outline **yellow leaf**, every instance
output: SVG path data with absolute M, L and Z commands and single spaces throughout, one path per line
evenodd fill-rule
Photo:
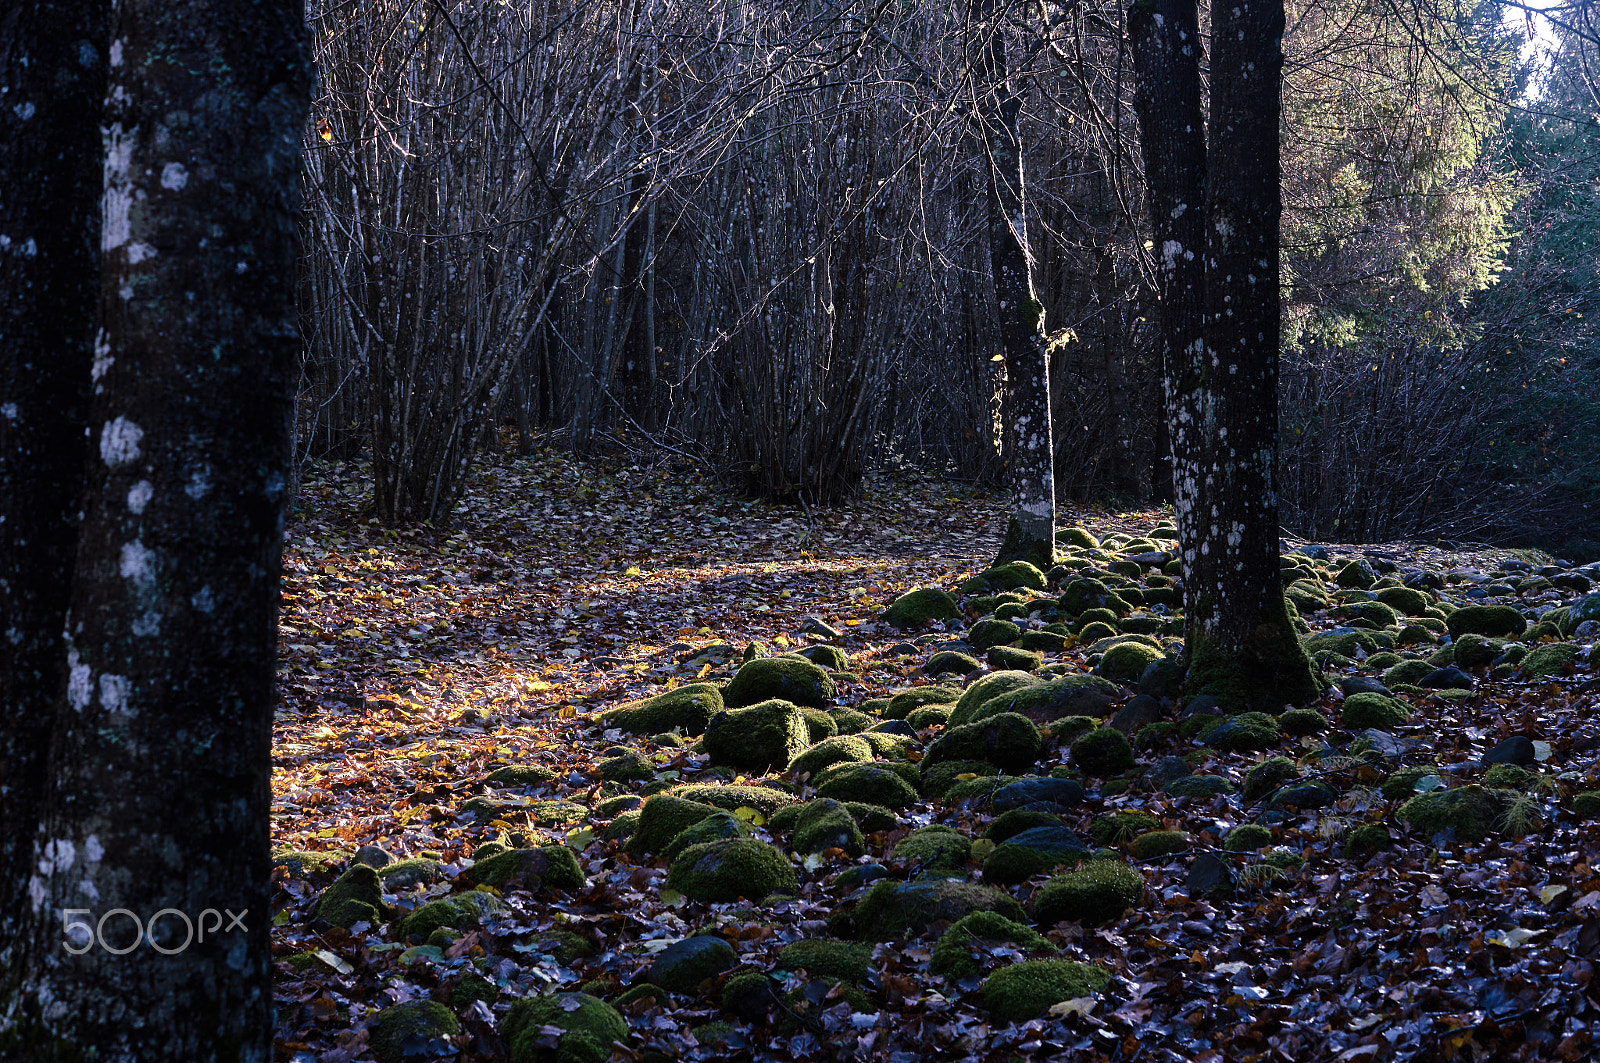
M 696 676 L 697 679 L 706 676 L 713 666 L 708 662 L 699 669 Z
M 682 893 L 674 889 L 668 888 L 663 888 L 660 893 L 660 900 L 665 906 L 673 908 L 681 906 L 685 903 L 686 899 Z
M 767 820 L 757 809 L 747 806 L 742 806 L 733 811 L 734 816 L 755 826 L 764 826 Z
M 1563 885 L 1547 885 L 1540 890 L 1540 902 L 1548 905 L 1554 899 L 1567 891 L 1567 887 Z
M 558 710 L 558 718 L 573 718 L 577 714 L 575 706 L 567 705 Z
M 642 574 L 638 565 L 631 565 L 624 571 L 624 575 L 631 576 L 637 576 Z
M 1063 1018 L 1069 1015 L 1088 1016 L 1094 1009 L 1097 1003 L 1097 999 L 1090 997 L 1081 997 L 1060 1002 L 1051 1006 L 1048 1013 L 1053 1017 Z
M 852 627 L 861 625 L 861 620 L 857 619 L 848 619 L 844 621 L 845 626 Z

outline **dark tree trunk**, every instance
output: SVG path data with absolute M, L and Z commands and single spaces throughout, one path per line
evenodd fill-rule
M 268 946 L 268 815 L 278 584 L 298 334 L 294 301 L 297 178 L 308 85 L 300 4 L 279 0 L 240 7 L 209 1 L 123 0 L 113 15 L 104 129 L 104 222 L 97 269 L 99 317 L 87 468 L 80 466 L 84 518 L 71 582 L 63 684 L 56 701 L 45 790 L 30 858 L 23 968 L 0 1002 L 0 1054 L 7 1059 L 266 1060 L 272 1047 Z
M 1008 79 L 1004 45 L 995 0 L 971 0 L 971 20 L 976 39 L 977 118 L 987 164 L 989 245 L 1006 369 L 1004 404 L 1015 505 L 996 563 L 1024 559 L 1047 571 L 1053 565 L 1055 522 L 1051 413 L 1048 356 L 1043 325 L 1043 306 L 1034 293 L 1026 225 L 1024 172 L 1018 128 L 1021 99 Z
M 1189 693 L 1212 693 L 1231 708 L 1276 709 L 1316 697 L 1319 687 L 1288 618 L 1278 571 L 1277 506 L 1273 476 L 1277 430 L 1279 167 L 1278 139 L 1284 18 L 1281 0 L 1248 0 L 1213 11 L 1212 104 L 1209 153 L 1201 132 L 1196 19 L 1193 0 L 1158 0 L 1133 8 L 1130 30 L 1139 82 L 1136 98 L 1154 231 L 1177 516 L 1184 565 Z
M 0 564 L 0 789 L 0 1003 L 8 999 L 20 972 L 32 840 L 44 790 L 53 706 L 66 682 L 64 629 L 81 502 L 84 437 L 94 348 L 102 168 L 99 126 L 105 89 L 108 12 L 100 0 L 66 0 L 53 4 L 13 4 L 0 17 L 0 237 Z

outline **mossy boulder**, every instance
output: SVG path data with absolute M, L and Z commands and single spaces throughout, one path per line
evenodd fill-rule
M 468 874 L 473 884 L 488 885 L 502 890 L 520 889 L 532 892 L 548 887 L 569 890 L 582 889 L 586 881 L 575 852 L 561 845 L 549 845 L 538 848 L 520 848 L 507 850 L 476 862 Z
M 1075 526 L 1057 531 L 1056 539 L 1059 544 L 1083 550 L 1096 551 L 1100 549 L 1100 541 L 1088 530 L 1079 526 Z
M 774 698 L 741 708 L 727 709 L 714 716 L 706 727 L 704 745 L 713 763 L 751 770 L 762 770 L 773 766 L 786 767 L 808 748 L 811 736 L 806 718 L 797 706 L 790 701 Z M 768 663 L 776 659 L 753 662 L 753 664 Z
M 653 765 L 650 758 L 636 751 L 600 760 L 595 766 L 595 773 L 602 781 L 621 783 L 636 781 L 646 781 L 653 778 Z
M 438 861 L 427 858 L 409 858 L 400 860 L 377 869 L 384 891 L 394 893 L 424 885 L 431 885 L 443 880 L 446 876 L 442 866 Z
M 824 798 L 807 803 L 797 817 L 792 839 L 794 850 L 802 854 L 820 853 L 831 848 L 840 848 L 853 858 L 865 854 L 865 841 L 863 833 L 854 817 L 846 806 L 837 800 Z
M 811 977 L 831 977 L 858 984 L 866 980 L 871 966 L 873 948 L 869 944 L 831 939 L 807 939 L 792 942 L 779 950 L 776 959 L 779 968 L 792 971 L 805 970 Z
M 1096 727 L 1080 737 L 1070 745 L 1070 752 L 1073 763 L 1090 775 L 1104 777 L 1120 774 L 1133 767 L 1135 760 L 1131 744 L 1125 734 L 1111 727 Z
M 728 839 L 747 837 L 751 834 L 744 821 L 728 812 L 720 811 L 686 827 L 668 842 L 660 851 L 662 856 L 670 861 L 690 846 Z
M 1341 721 L 1348 728 L 1359 731 L 1368 729 L 1389 730 L 1406 721 L 1410 716 L 1409 705 L 1395 698 L 1374 692 L 1363 692 L 1347 696 L 1341 707 Z
M 783 852 L 771 845 L 749 837 L 714 842 L 688 847 L 671 862 L 666 884 L 694 900 L 710 903 L 731 901 L 743 898 L 759 900 L 774 892 L 792 892 L 799 886 L 796 872 Z
M 772 978 L 762 972 L 748 971 L 731 976 L 723 985 L 721 1001 L 724 1010 L 743 1021 L 755 1023 L 764 1020 L 771 1010 L 778 1006 L 778 998 Z
M 963 584 L 963 588 L 977 581 L 980 585 L 975 590 L 1014 590 L 1020 588 L 1043 590 L 1046 585 L 1045 573 L 1029 561 L 1015 560 L 990 567 Z M 968 589 L 967 594 L 976 592 Z
M 1271 845 L 1273 841 L 1272 831 L 1264 825 L 1252 823 L 1239 825 L 1228 832 L 1224 839 L 1224 848 L 1231 852 L 1253 852 Z
M 1376 653 L 1380 648 L 1379 643 L 1371 632 L 1357 629 L 1337 629 L 1301 637 L 1301 645 L 1309 657 L 1315 659 L 1325 654 L 1332 654 L 1353 659 L 1361 654 Z
M 1003 712 L 1019 713 L 1040 725 L 1050 724 L 1063 718 L 1084 716 L 1099 717 L 1108 713 L 1115 697 L 1121 693 L 1116 684 L 1100 677 L 1078 673 L 1056 676 L 1045 682 L 1010 689 L 970 707 L 963 719 L 958 721 L 953 711 L 950 720 L 952 724 L 975 723 Z
M 1416 795 L 1416 784 L 1422 780 L 1437 775 L 1437 768 L 1421 766 L 1411 766 L 1401 768 L 1388 775 L 1380 784 L 1380 790 L 1385 799 L 1393 801 L 1405 801 Z
M 1284 733 L 1295 737 L 1318 734 L 1327 729 L 1328 721 L 1318 710 L 1307 707 L 1286 710 L 1278 718 L 1279 726 Z
M 981 911 L 958 919 L 941 934 L 932 951 L 929 966 L 930 973 L 953 979 L 965 978 L 976 974 L 981 968 L 980 956 L 994 945 L 1005 944 L 1025 949 L 1038 949 L 1050 947 L 1050 941 L 1029 927 L 993 911 Z
M 1249 802 L 1265 798 L 1286 784 L 1301 777 L 1301 773 L 1295 762 L 1286 757 L 1274 756 L 1261 761 L 1246 770 L 1241 791 L 1242 797 Z
M 378 1011 L 371 1020 L 368 1031 L 368 1043 L 375 1059 L 382 1063 L 400 1063 L 404 1060 L 428 1057 L 441 1057 L 455 1054 L 447 1040 L 460 1032 L 459 1022 L 447 1007 L 432 1000 L 417 1000 L 391 1006 Z M 430 1047 L 436 1042 L 441 1042 L 438 1049 Z
M 424 941 L 435 931 L 442 928 L 461 930 L 475 926 L 486 920 L 498 917 L 505 911 L 504 903 L 488 892 L 475 890 L 429 902 L 415 909 L 400 922 L 397 935 L 401 941 Z
M 753 808 L 768 820 L 780 807 L 795 803 L 796 798 L 790 794 L 772 787 L 735 784 L 705 783 L 686 783 L 662 791 L 665 795 L 708 804 L 722 810 L 736 812 L 742 808 Z
M 1070 960 L 1023 960 L 995 971 L 983 982 L 982 993 L 985 1005 L 995 1023 L 1019 1023 L 1042 1017 L 1054 1004 L 1091 995 L 1103 989 L 1110 981 L 1111 973 L 1101 967 Z
M 671 992 L 687 995 L 695 994 L 701 985 L 735 966 L 738 961 L 737 951 L 726 941 L 714 935 L 700 935 L 682 939 L 669 945 L 658 954 L 647 970 L 646 977 L 649 983 Z
M 1334 577 L 1334 582 L 1341 587 L 1357 589 L 1366 589 L 1372 587 L 1377 581 L 1377 576 L 1369 564 L 1361 559 L 1347 561 L 1338 570 Z
M 1042 810 L 1027 808 L 1015 808 L 1002 813 L 994 818 L 984 830 L 983 836 L 998 844 L 1004 842 L 1014 835 L 1035 827 L 1046 826 L 1063 826 L 1063 820 L 1059 815 Z
M 973 625 L 967 634 L 966 641 L 981 653 L 993 646 L 1010 644 L 1020 637 L 1021 631 L 1017 625 L 1005 620 L 983 620 Z
M 1514 607 L 1506 605 L 1473 605 L 1462 607 L 1451 613 L 1446 619 L 1447 628 L 1452 639 L 1459 639 L 1462 634 L 1474 634 L 1490 637 L 1507 637 L 1514 638 L 1522 634 L 1527 626 L 1526 618 Z
M 1137 641 L 1120 642 L 1106 650 L 1101 659 L 1094 669 L 1094 674 L 1125 685 L 1131 686 L 1137 683 L 1146 668 L 1163 656 L 1162 652 Z
M 935 726 L 947 726 L 951 711 L 951 705 L 932 705 L 915 710 L 905 719 L 907 723 L 919 732 Z
M 958 870 L 966 865 L 971 856 L 972 842 L 964 835 L 947 826 L 933 825 L 914 830 L 896 844 L 889 855 L 893 862 L 903 865 L 914 866 L 920 870 Z
M 1140 834 L 1157 829 L 1160 825 L 1159 821 L 1145 813 L 1133 811 L 1120 811 L 1097 817 L 1090 825 L 1090 834 L 1097 844 L 1104 846 L 1121 844 Z
M 845 707 L 830 709 L 829 713 L 833 720 L 838 735 L 853 735 L 865 730 L 876 722 L 873 716 L 859 710 Z
M 1043 657 L 1038 653 L 1008 645 L 991 646 L 986 655 L 986 661 L 992 668 L 1010 670 L 1035 671 L 1043 664 Z
M 1503 649 L 1504 642 L 1497 639 L 1490 639 L 1476 633 L 1468 632 L 1461 635 L 1454 640 L 1454 663 L 1463 668 L 1478 668 L 1488 666 Z
M 1144 880 L 1138 871 L 1116 860 L 1095 859 L 1088 862 L 1079 869 L 1051 880 L 1040 889 L 1033 902 L 1033 916 L 1036 924 L 1048 927 L 1060 922 L 1075 922 L 1090 925 L 1103 925 L 1117 921 L 1139 900 L 1144 888 Z
M 602 713 L 602 725 L 634 734 L 649 735 L 679 729 L 690 735 L 702 735 L 709 720 L 725 707 L 721 691 L 715 684 L 696 683 L 682 686 L 653 697 L 627 703 Z
M 348 928 L 365 921 L 376 928 L 384 922 L 386 909 L 382 899 L 383 888 L 377 870 L 365 864 L 354 864 L 322 892 L 314 912 L 315 918 L 327 923 Z
M 789 765 L 789 770 L 802 775 L 815 775 L 823 769 L 838 763 L 867 763 L 874 759 L 874 750 L 867 740 L 853 735 L 828 738 L 808 748 L 794 758 Z
M 1558 621 L 1558 627 L 1562 636 L 1571 636 L 1582 623 L 1591 620 L 1600 621 L 1600 593 L 1590 593 L 1584 595 L 1563 611 Z
M 1382 677 L 1384 685 L 1392 689 L 1398 686 L 1415 686 L 1422 679 L 1433 672 L 1435 668 L 1426 661 L 1417 659 L 1403 661 L 1385 670 Z
M 1371 823 L 1358 826 L 1346 836 L 1344 844 L 1346 856 L 1358 859 L 1376 852 L 1385 851 L 1392 847 L 1393 840 L 1387 828 L 1380 824 Z
M 1000 776 L 999 769 L 993 765 L 978 761 L 949 761 L 930 767 L 922 776 L 918 788 L 923 795 L 936 800 L 945 798 L 952 787 L 958 783 L 963 775 L 993 778 Z
M 935 620 L 954 619 L 960 617 L 960 610 L 954 598 L 940 588 L 921 588 L 900 596 L 883 613 L 882 620 L 890 626 L 904 630 L 915 628 Z
M 978 911 L 992 911 L 1014 920 L 1022 920 L 1024 914 L 1019 904 L 1006 893 L 974 883 L 953 879 L 938 878 L 905 883 L 886 881 L 876 882 L 857 906 L 854 917 L 860 937 L 865 940 L 883 940 L 920 934 L 936 923 L 954 921 Z
M 1411 798 L 1397 812 L 1398 818 L 1422 835 L 1430 838 L 1445 830 L 1451 830 L 1460 841 L 1477 842 L 1485 838 L 1504 814 L 1515 795 L 1472 785 L 1420 794 Z
M 627 846 L 629 851 L 635 853 L 661 853 L 685 829 L 718 813 L 717 807 L 704 802 L 681 799 L 663 793 L 649 796 L 639 811 L 639 817 Z
M 1374 592 L 1374 598 L 1407 617 L 1419 617 L 1424 615 L 1429 606 L 1433 604 L 1429 596 L 1422 591 L 1411 587 L 1401 586 L 1394 586 L 1380 589 Z
M 346 851 L 313 852 L 289 849 L 281 849 L 273 852 L 271 863 L 272 868 L 283 867 L 290 878 L 302 879 L 317 874 L 329 873 L 344 865 L 352 856 Z
M 1174 796 L 1196 799 L 1202 799 L 1222 794 L 1232 794 L 1236 788 L 1226 778 L 1208 774 L 1198 774 L 1172 780 L 1163 787 L 1163 791 Z
M 952 705 L 960 699 L 962 691 L 950 687 L 937 685 L 929 685 L 916 687 L 903 691 L 889 699 L 881 714 L 886 719 L 905 719 L 915 710 L 931 705 Z
M 970 715 L 977 707 L 992 699 L 1024 688 L 1039 685 L 1041 680 L 1028 672 L 1013 670 L 1006 670 L 991 673 L 981 677 L 968 686 L 956 701 L 951 717 L 951 726 L 959 726 L 969 722 Z
M 985 760 L 1008 773 L 1021 772 L 1031 767 L 1038 759 L 1041 741 L 1038 729 L 1032 721 L 1020 714 L 1007 712 L 992 716 L 979 722 L 949 727 L 928 749 L 922 762 L 925 770 L 945 760 Z
M 983 667 L 981 662 L 969 654 L 953 650 L 935 652 L 923 666 L 924 675 L 933 676 L 949 674 L 966 675 L 979 670 Z
M 1092 608 L 1105 608 L 1120 616 L 1130 612 L 1125 600 L 1121 598 L 1100 579 L 1092 577 L 1078 577 L 1065 584 L 1058 600 L 1058 607 L 1062 613 L 1075 617 Z
M 1089 855 L 1089 849 L 1078 836 L 1062 825 L 1038 825 L 1019 832 L 996 846 L 984 861 L 982 875 L 984 882 L 1002 886 L 1018 884 L 1041 872 L 1064 865 L 1076 863 Z
M 722 691 L 723 700 L 728 708 L 741 708 L 776 699 L 799 706 L 823 709 L 836 697 L 837 689 L 827 671 L 812 662 L 796 656 L 779 656 L 752 660 L 745 663 Z
M 484 782 L 489 785 L 499 787 L 531 788 L 548 784 L 559 775 L 553 768 L 542 764 L 522 764 L 520 765 L 506 765 L 492 771 L 485 776 Z
M 827 670 L 836 671 L 845 671 L 849 666 L 849 658 L 845 651 L 835 646 L 827 644 L 817 644 L 797 650 L 798 655 Z
M 1191 847 L 1193 841 L 1186 832 L 1175 830 L 1156 830 L 1139 835 L 1128 843 L 1128 850 L 1131 856 L 1138 860 L 1153 860 L 1183 852 Z
M 1276 747 L 1282 739 L 1282 732 L 1275 718 L 1262 712 L 1252 711 L 1230 717 L 1206 736 L 1206 741 L 1214 748 L 1226 751 L 1258 751 Z
M 1521 670 L 1531 677 L 1544 678 L 1563 675 L 1571 670 L 1577 658 L 1578 647 L 1571 643 L 1552 643 L 1539 646 L 1530 651 L 1520 664 Z
M 556 993 L 522 999 L 513 1003 L 502 1024 L 502 1032 L 508 1046 L 510 1063 L 605 1063 L 613 1055 L 613 1042 L 627 1042 L 629 1035 L 627 1022 L 617 1010 L 597 997 L 584 993 Z M 544 1033 L 545 1027 L 555 1027 L 562 1031 L 552 1046 Z
M 1022 650 L 1038 653 L 1058 653 L 1066 649 L 1069 640 L 1067 636 L 1057 632 L 1044 630 L 1031 630 L 1022 633 L 1015 645 Z
M 905 809 L 917 802 L 917 790 L 905 776 L 882 763 L 844 765 L 831 771 L 818 784 L 817 792 L 820 797 L 844 801 L 862 802 L 892 809 Z

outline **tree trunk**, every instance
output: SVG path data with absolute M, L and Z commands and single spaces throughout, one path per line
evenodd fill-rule
M 78 0 L 50 5 L 15 4 L 0 15 L 0 179 L 0 341 L 0 600 L 6 637 L 0 637 L 0 1005 L 10 999 L 20 972 L 32 838 L 44 790 L 54 702 L 67 681 L 63 635 L 77 536 L 94 343 L 102 174 L 99 127 L 105 88 L 108 17 L 100 0 Z
M 1314 698 L 1319 688 L 1286 614 L 1278 569 L 1278 529 L 1273 471 L 1277 428 L 1279 160 L 1278 144 L 1283 16 L 1281 0 L 1248 0 L 1213 13 L 1212 112 L 1209 155 L 1201 123 L 1197 20 L 1193 0 L 1158 0 L 1132 9 L 1129 26 L 1138 78 L 1136 100 L 1154 233 L 1177 519 L 1183 553 L 1189 693 L 1211 693 L 1231 709 L 1275 709 Z
M 994 0 L 972 0 L 971 13 L 974 31 L 978 36 L 975 70 L 977 98 L 976 110 L 987 166 L 990 263 L 998 302 L 1001 341 L 1006 363 L 1005 417 L 1010 438 L 1010 473 L 1016 503 L 996 563 L 1024 559 L 1047 571 L 1053 565 L 1055 524 L 1053 453 L 1048 357 L 1043 325 L 1043 306 L 1034 293 L 1026 225 L 1024 172 L 1018 129 L 1020 97 L 1008 81 L 1005 51 Z
M 31 855 L 22 976 L 0 999 L 0 1053 L 8 1059 L 267 1060 L 271 1047 L 268 906 L 269 776 L 278 583 L 298 335 L 294 298 L 297 177 L 308 84 L 299 5 L 289 0 L 247 6 L 123 0 L 113 14 L 104 128 L 104 220 L 98 274 L 100 322 L 81 535 L 71 582 L 63 683 L 55 708 L 47 780 Z

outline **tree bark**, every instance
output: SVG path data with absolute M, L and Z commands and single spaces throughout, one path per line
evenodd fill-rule
M 105 88 L 108 17 L 101 0 L 66 0 L 53 4 L 15 4 L 0 15 L 0 222 L 0 564 L 0 614 L 6 631 L 0 639 L 0 1001 L 7 1000 L 20 974 L 32 832 L 38 821 L 55 700 L 66 683 L 64 628 L 81 501 L 84 432 L 94 349 L 102 169 L 99 124 Z
M 1134 7 L 1129 25 L 1138 80 L 1136 97 L 1155 245 L 1177 520 L 1183 556 L 1189 693 L 1213 693 L 1226 707 L 1275 710 L 1316 697 L 1319 687 L 1287 615 L 1278 570 L 1277 503 L 1273 476 L 1277 436 L 1278 290 L 1280 191 L 1278 140 L 1284 18 L 1281 0 L 1247 0 L 1213 11 L 1212 101 L 1209 151 L 1201 125 L 1198 36 L 1194 0 L 1155 0 Z
M 65 680 L 56 701 L 45 791 L 30 860 L 22 977 L 0 999 L 0 1054 L 9 1059 L 267 1060 L 272 1046 L 268 934 L 270 728 L 275 704 L 276 607 L 298 338 L 295 304 L 297 181 L 308 85 L 300 5 L 292 0 L 267 0 L 241 8 L 208 0 L 122 0 L 113 10 L 105 111 L 103 220 L 98 263 L 99 316 L 82 529 L 72 576 L 65 642 Z

